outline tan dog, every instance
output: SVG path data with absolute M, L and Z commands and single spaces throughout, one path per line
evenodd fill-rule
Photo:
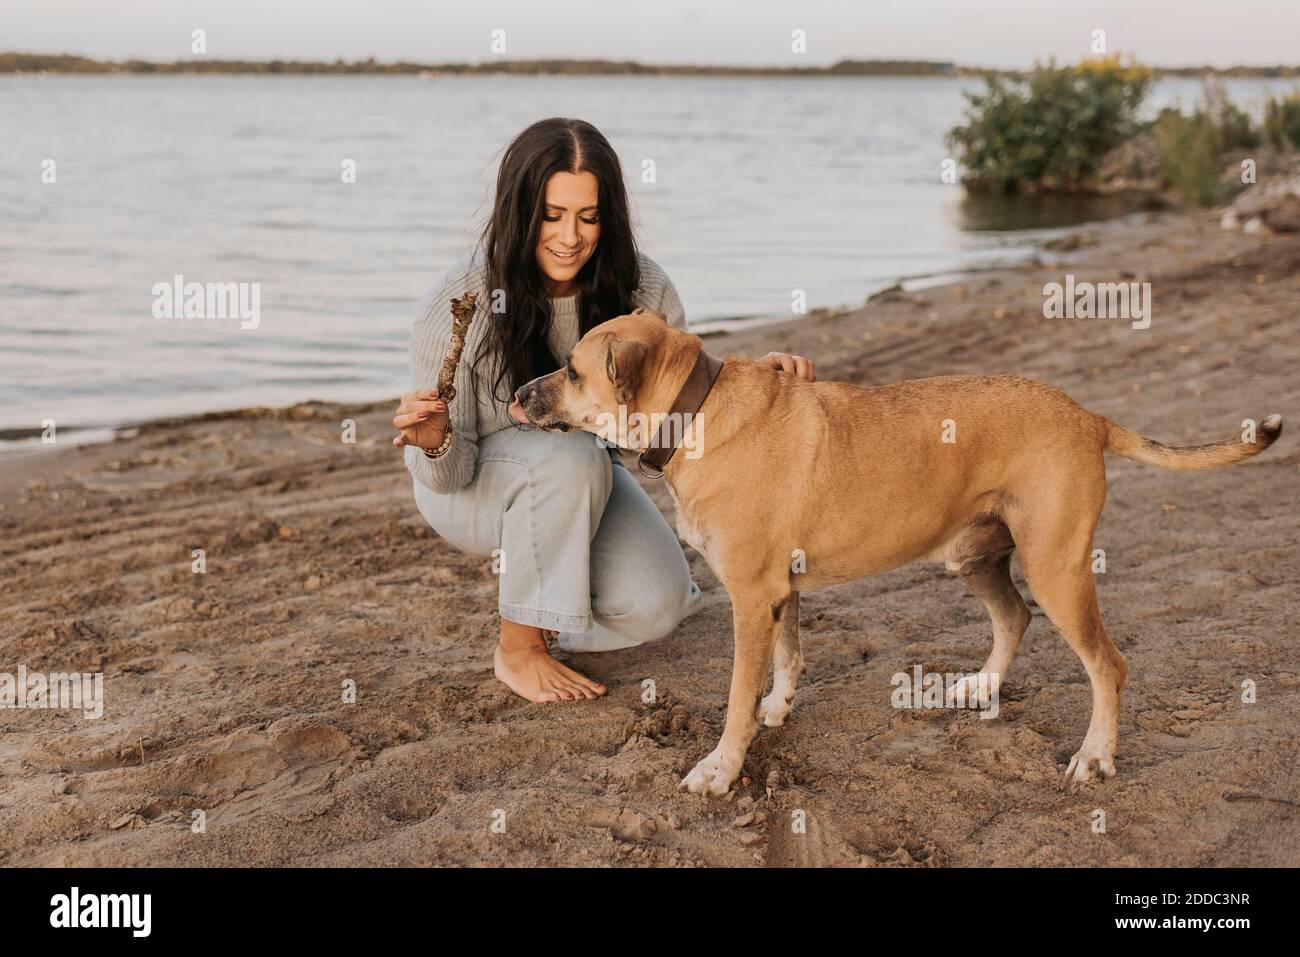
M 1185 449 L 1148 440 L 1084 409 L 1056 388 L 1013 376 L 954 376 L 907 381 L 866 389 L 835 382 L 811 383 L 754 361 L 729 357 L 698 413 L 700 453 L 690 458 L 681 447 L 664 470 L 676 506 L 679 535 L 703 555 L 733 600 L 735 640 L 734 663 L 725 728 L 718 746 L 685 777 L 682 785 L 697 793 L 725 794 L 737 776 L 758 724 L 782 725 L 790 710 L 802 661 L 798 631 L 799 593 L 879 573 L 920 558 L 942 562 L 962 576 L 993 618 L 993 649 L 979 676 L 996 688 L 1032 618 L 1008 571 L 1013 548 L 1033 596 L 1081 659 L 1092 685 L 1093 710 L 1086 736 L 1066 771 L 1066 782 L 1077 783 L 1114 775 L 1119 699 L 1128 667 L 1101 623 L 1091 567 L 1092 542 L 1107 491 L 1103 452 L 1173 469 L 1211 468 L 1242 461 L 1267 448 L 1281 433 L 1281 416 L 1264 419 L 1254 443 L 1233 440 Z M 660 315 L 639 311 L 598 325 L 577 344 L 564 369 L 532 381 L 517 393 L 531 422 L 551 430 L 582 429 L 642 450 L 649 430 L 610 436 L 608 425 L 670 410 L 702 347 L 700 338 L 669 327 Z M 796 549 L 806 558 L 802 574 L 791 571 Z M 775 671 L 771 692 L 759 701 L 772 663 Z

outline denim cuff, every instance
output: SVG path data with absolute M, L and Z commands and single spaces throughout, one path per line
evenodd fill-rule
M 591 615 L 572 615 L 522 606 L 500 603 L 499 610 L 501 617 L 520 624 L 559 632 L 582 633 L 591 629 L 593 623 Z

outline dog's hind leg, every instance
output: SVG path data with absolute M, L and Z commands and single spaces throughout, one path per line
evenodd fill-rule
M 1079 750 L 1074 754 L 1066 771 L 1066 784 L 1075 784 L 1115 775 L 1114 757 L 1117 746 L 1120 695 L 1127 675 L 1127 663 L 1110 638 L 1101 620 L 1091 569 L 1085 565 L 1084 569 L 1029 578 L 1030 587 L 1038 601 L 1084 664 L 1092 687 L 1093 709 L 1087 732 Z
M 972 593 L 982 602 L 992 619 L 993 633 L 993 647 L 979 674 L 966 676 L 948 690 L 948 705 L 989 707 L 991 698 L 998 694 L 1001 682 L 1011 665 L 1020 642 L 1032 619 L 1029 609 L 1011 579 L 1010 568 L 1011 551 L 983 556 L 967 562 L 960 567 L 959 573 Z
M 785 604 L 774 649 L 772 690 L 761 701 L 759 709 L 759 719 L 765 726 L 773 727 L 782 725 L 789 714 L 795 694 L 798 677 L 803 667 L 799 630 L 799 592 L 793 592 Z
M 1084 740 L 1067 767 L 1066 784 L 1075 784 L 1114 776 L 1120 696 L 1128 671 L 1126 660 L 1111 641 L 1101 620 L 1091 563 L 1092 538 L 1105 496 L 1104 474 L 1093 485 L 1078 480 L 1077 472 L 1070 485 L 1070 494 L 1045 507 L 1026 512 L 1018 522 L 1010 522 L 1017 544 L 1022 571 L 1036 600 L 1079 657 L 1090 679 L 1093 702 L 1092 714 Z

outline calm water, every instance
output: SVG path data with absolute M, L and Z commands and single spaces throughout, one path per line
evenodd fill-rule
M 406 328 L 431 280 L 466 247 L 483 221 L 498 153 L 516 131 L 544 115 L 578 115 L 601 127 L 621 156 L 631 188 L 643 249 L 667 269 L 695 324 L 748 316 L 789 315 L 792 289 L 805 289 L 810 307 L 852 304 L 897 278 L 1022 257 L 1041 230 L 1088 211 L 1005 220 L 963 203 L 961 189 L 940 182 L 944 132 L 962 116 L 961 90 L 978 82 L 946 79 L 866 79 L 167 77 L 0 77 L 0 430 L 32 428 L 51 417 L 63 428 L 111 425 L 176 414 L 309 399 L 364 400 L 395 395 L 406 386 Z M 155 319 L 153 286 L 178 274 L 187 281 L 260 283 L 260 327 L 241 330 L 238 319 Z M 1151 104 L 1197 99 L 1195 81 L 1164 81 Z M 1241 80 L 1228 88 L 1238 103 L 1257 103 L 1269 85 Z M 340 163 L 356 160 L 357 183 L 341 183 Z M 55 160 L 56 183 L 41 183 L 42 162 Z M 640 182 L 645 159 L 654 160 L 657 183 Z

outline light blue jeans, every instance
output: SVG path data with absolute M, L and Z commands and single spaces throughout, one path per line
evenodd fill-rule
M 476 476 L 466 488 L 442 495 L 415 481 L 415 498 L 421 514 L 441 537 L 466 553 L 496 557 L 499 574 L 499 612 L 507 620 L 559 632 L 559 646 L 570 651 L 604 651 L 630 647 L 664 637 L 700 606 L 702 596 L 672 529 L 626 468 L 588 433 L 559 433 L 508 428 L 480 439 Z

